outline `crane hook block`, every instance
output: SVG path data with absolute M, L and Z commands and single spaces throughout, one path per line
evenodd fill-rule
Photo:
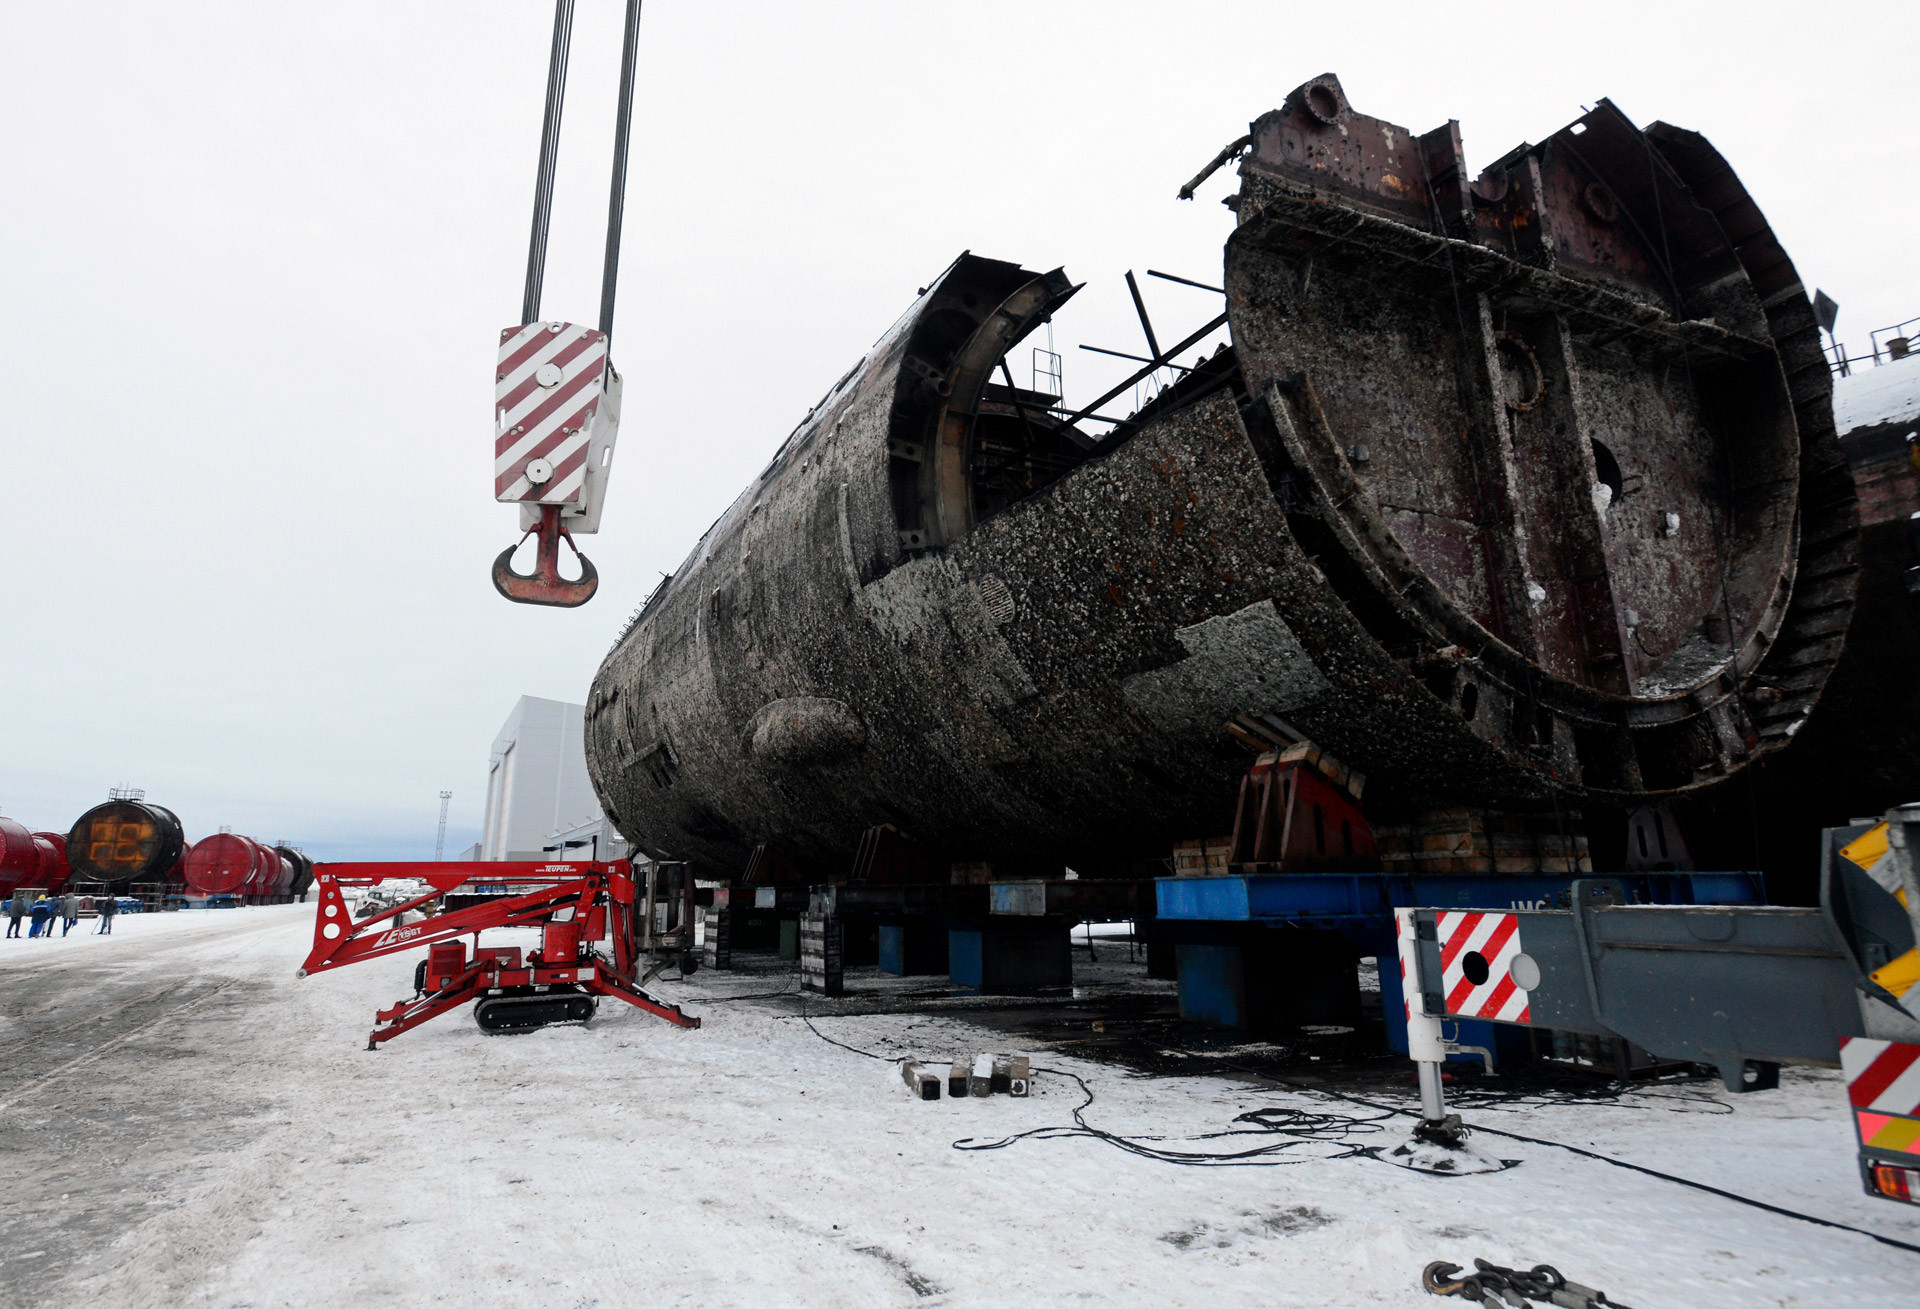
M 585 603 L 597 588 L 597 574 L 573 542 L 573 534 L 596 532 L 619 422 L 621 379 L 610 363 L 606 333 L 566 322 L 540 321 L 505 328 L 500 334 L 496 381 L 495 499 L 520 506 L 522 533 L 538 536 L 535 572 L 525 575 L 514 572 L 509 561 L 518 544 L 495 559 L 492 574 L 497 591 L 515 602 L 572 607 Z M 559 542 L 564 537 L 582 563 L 582 577 L 572 582 L 559 576 Z
M 518 603 L 577 608 L 595 595 L 598 584 L 597 571 L 584 554 L 580 553 L 562 519 L 559 505 L 540 505 L 538 524 L 527 534 L 537 536 L 537 550 L 534 571 L 529 574 L 516 573 L 511 566 L 512 556 L 526 537 L 502 552 L 492 564 L 492 580 L 496 589 L 503 597 Z M 576 580 L 564 579 L 559 572 L 559 542 L 563 537 L 572 548 L 581 566 L 581 576 Z

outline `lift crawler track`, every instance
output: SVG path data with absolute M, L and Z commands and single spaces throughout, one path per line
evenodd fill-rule
M 313 947 L 300 976 L 426 946 L 430 952 L 415 973 L 416 996 L 377 1013 L 369 1050 L 471 1000 L 478 1026 L 490 1033 L 522 1032 L 557 1023 L 583 1024 L 593 1017 L 601 997 L 614 997 L 683 1028 L 698 1028 L 700 1020 L 652 997 L 636 981 L 641 956 L 635 947 L 635 889 L 629 863 L 528 863 L 324 864 L 314 866 L 320 895 Z M 379 914 L 354 922 L 342 890 L 399 878 L 425 882 L 430 890 Z M 503 895 L 408 926 L 400 918 L 470 881 L 501 887 Z M 498 927 L 540 927 L 540 948 L 524 957 L 521 947 L 481 947 L 479 933 Z

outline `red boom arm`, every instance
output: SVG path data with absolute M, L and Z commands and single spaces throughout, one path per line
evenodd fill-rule
M 454 947 L 463 960 L 457 977 L 377 1015 L 382 1026 L 370 1035 L 369 1048 L 482 994 L 523 987 L 543 992 L 554 986 L 618 998 L 683 1027 L 698 1028 L 699 1020 L 652 998 L 637 985 L 632 905 L 637 896 L 628 861 L 605 863 L 468 862 L 315 864 L 315 881 L 320 893 L 313 945 L 300 976 L 474 935 L 476 952 L 471 965 L 464 963 L 464 947 Z M 425 881 L 429 892 L 356 922 L 341 888 L 371 886 L 390 879 Z M 409 925 L 384 926 L 389 921 L 468 883 L 524 889 Z M 543 928 L 542 950 L 521 966 L 517 951 L 479 952 L 478 933 L 503 926 Z M 606 933 L 611 918 L 613 957 L 609 958 L 592 948 Z

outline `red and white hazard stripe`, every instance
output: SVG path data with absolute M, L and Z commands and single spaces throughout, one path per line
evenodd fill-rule
M 1529 995 L 1515 984 L 1509 970 L 1512 959 L 1521 953 L 1517 916 L 1511 913 L 1455 911 L 1440 914 L 1437 925 L 1442 964 L 1442 987 L 1446 1012 L 1451 1015 L 1519 1023 L 1530 1022 Z
M 496 393 L 496 499 L 509 502 L 578 503 L 583 489 L 590 428 L 601 401 L 607 357 L 607 337 L 596 330 L 568 323 L 538 322 L 505 329 L 501 334 Z M 532 478 L 527 470 L 541 460 Z
M 1920 1045 L 1868 1038 L 1853 1038 L 1844 1041 L 1841 1048 L 1841 1062 L 1851 1104 L 1854 1108 L 1880 1114 L 1920 1117 Z

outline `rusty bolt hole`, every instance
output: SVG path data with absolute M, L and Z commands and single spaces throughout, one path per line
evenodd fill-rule
M 1522 337 L 1507 331 L 1498 337 L 1498 345 L 1512 352 L 1520 358 L 1532 375 L 1532 393 L 1526 400 L 1506 399 L 1506 405 L 1511 411 L 1523 413 L 1533 410 L 1543 399 L 1546 391 L 1546 379 L 1536 352 Z
M 1314 83 L 1307 88 L 1303 102 L 1310 113 L 1323 124 L 1336 125 L 1345 117 L 1345 107 L 1342 96 L 1335 88 L 1325 83 Z
M 1609 189 L 1598 183 L 1590 183 L 1583 187 L 1580 193 L 1582 205 L 1594 219 L 1601 223 L 1610 225 L 1618 221 L 1621 211 L 1619 201 Z

